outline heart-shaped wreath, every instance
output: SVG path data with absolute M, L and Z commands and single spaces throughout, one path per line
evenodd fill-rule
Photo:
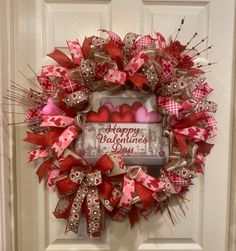
M 155 38 L 149 35 L 141 36 L 134 33 L 128 33 L 123 40 L 114 32 L 101 30 L 109 35 L 107 39 L 94 36 L 85 38 L 82 45 L 77 41 L 67 41 L 70 57 L 57 49 L 48 56 L 55 60 L 58 64 L 43 66 L 41 73 L 37 78 L 41 91 L 34 89 L 27 90 L 13 82 L 11 95 L 15 95 L 14 101 L 32 106 L 26 112 L 25 121 L 28 125 L 29 130 L 25 141 L 38 146 L 29 153 L 29 161 L 43 158 L 42 164 L 37 168 L 37 174 L 40 182 L 45 178 L 46 186 L 58 191 L 59 195 L 59 201 L 54 212 L 55 218 L 62 218 L 67 220 L 66 232 L 70 231 L 77 232 L 82 212 L 87 220 L 87 231 L 90 238 L 99 236 L 104 227 L 105 215 L 115 220 L 121 220 L 128 216 L 132 227 L 136 223 L 141 215 L 147 216 L 153 211 L 164 212 L 173 198 L 179 200 L 180 204 L 192 183 L 192 179 L 199 173 L 203 173 L 203 168 L 205 157 L 210 151 L 213 145 L 205 142 L 216 134 L 216 120 L 209 114 L 216 111 L 216 103 L 207 100 L 207 96 L 213 90 L 205 80 L 203 67 L 211 65 L 208 61 L 201 58 L 201 51 L 197 51 L 197 46 L 189 47 L 190 41 L 184 45 L 175 38 L 168 41 L 159 33 L 155 33 Z M 166 159 L 160 164 L 153 153 L 154 165 L 159 174 L 155 176 L 150 175 L 148 163 L 139 165 L 135 161 L 137 156 L 133 156 L 131 151 L 129 158 L 118 151 L 102 153 L 91 162 L 83 156 L 90 153 L 90 148 L 82 148 L 77 142 L 83 135 L 84 129 L 89 122 L 93 128 L 100 123 L 121 125 L 112 130 L 120 130 L 124 142 L 130 143 L 125 124 L 136 123 L 161 126 L 160 143 L 162 137 L 168 139 L 167 151 L 163 153 L 163 149 L 157 154 L 160 159 Z M 107 102 L 92 111 L 92 96 L 96 93 L 113 93 L 113 98 L 127 92 L 131 92 L 133 97 L 140 94 L 146 97 L 154 97 L 155 109 L 148 109 L 140 99 L 132 103 L 124 102 L 120 105 L 116 105 L 111 102 Z M 132 138 L 133 145 L 146 144 L 148 139 L 139 141 L 136 136 Z M 130 124 L 128 132 L 133 132 L 139 125 L 134 128 Z M 148 157 L 144 156 L 144 160 L 148 161 Z M 84 141 L 90 139 L 85 137 Z

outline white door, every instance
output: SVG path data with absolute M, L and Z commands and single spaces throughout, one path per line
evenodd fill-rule
M 15 143 L 14 156 L 16 184 L 15 194 L 16 210 L 15 214 L 16 226 L 16 245 L 18 251 L 33 251 L 104 250 L 121 251 L 136 250 L 175 251 L 179 250 L 192 251 L 227 251 L 227 233 L 229 201 L 229 177 L 231 152 L 230 148 L 231 136 L 232 69 L 234 27 L 234 0 L 207 0 L 175 0 L 169 1 L 147 0 L 90 0 L 86 1 L 78 0 L 12 0 L 12 6 L 14 13 L 14 37 L 15 81 L 28 86 L 29 84 L 18 72 L 18 70 L 33 79 L 33 73 L 28 69 L 27 64 L 37 71 L 41 70 L 40 66 L 50 61 L 45 55 L 55 48 L 66 50 L 66 40 L 79 39 L 95 34 L 99 35 L 98 29 L 102 28 L 114 31 L 122 36 L 131 31 L 140 34 L 151 34 L 155 31 L 159 31 L 166 36 L 175 34 L 181 19 L 185 16 L 185 24 L 179 39 L 186 41 L 197 31 L 199 39 L 209 36 L 209 43 L 214 44 L 214 48 L 207 55 L 211 62 L 218 62 L 208 74 L 209 82 L 215 89 L 212 99 L 220 105 L 216 117 L 219 122 L 219 135 L 214 141 L 215 147 L 207 161 L 204 178 L 198 178 L 188 196 L 189 200 L 186 212 L 188 217 L 180 217 L 179 223 L 173 226 L 167 215 L 154 215 L 147 220 L 143 220 L 131 230 L 127 221 L 122 223 L 108 222 L 106 228 L 106 233 L 101 240 L 95 240 L 87 239 L 81 230 L 78 236 L 71 233 L 64 235 L 65 222 L 56 220 L 52 214 L 57 202 L 57 195 L 50 191 L 45 191 L 43 184 L 39 185 L 35 173 L 35 166 L 26 163 L 27 159 L 26 153 L 30 146 L 20 140 L 25 137 L 25 128 L 21 126 L 15 126 Z M 20 117 L 14 119 L 19 122 Z

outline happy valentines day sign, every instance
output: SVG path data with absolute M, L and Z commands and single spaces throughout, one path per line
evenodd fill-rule
M 108 124 L 96 137 L 99 142 L 100 145 L 104 145 L 103 144 L 107 145 L 111 149 L 111 153 L 116 153 L 123 154 L 129 156 L 131 156 L 134 152 L 134 148 L 136 148 L 138 152 L 146 152 L 146 146 L 148 142 L 148 136 L 145 130 L 142 130 L 140 133 L 140 128 L 129 127 L 121 127 L 117 124 Z
M 85 157 L 90 161 L 93 161 L 90 159 L 96 158 L 101 155 L 107 153 L 120 153 L 131 160 L 134 165 L 137 159 L 143 158 L 148 163 L 149 161 L 149 157 L 155 157 L 155 163 L 157 163 L 168 155 L 168 143 L 162 135 L 162 128 L 161 123 L 114 123 L 86 123 L 83 133 L 76 143 L 76 152 Z M 153 159 L 149 162 L 153 163 Z

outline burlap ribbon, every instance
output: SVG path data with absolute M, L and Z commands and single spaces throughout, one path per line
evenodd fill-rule
M 88 235 L 91 237 L 100 236 L 101 224 L 101 218 L 100 203 L 98 191 L 98 187 L 97 186 L 101 184 L 102 180 L 101 171 L 97 170 L 93 172 L 86 172 L 77 170 L 74 167 L 71 171 L 69 176 L 71 181 L 78 184 L 78 189 L 74 198 L 70 212 L 66 229 L 66 232 L 71 231 L 77 233 L 79 225 L 81 214 L 83 202 L 85 201 L 86 210 L 87 228 Z

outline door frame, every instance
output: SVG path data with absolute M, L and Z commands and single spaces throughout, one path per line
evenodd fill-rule
M 15 211 L 16 207 L 15 189 L 16 185 L 14 162 L 14 127 L 10 127 L 6 124 L 12 121 L 12 116 L 1 112 L 0 121 L 0 192 L 0 250 L 17 251 L 17 220 Z M 15 67 L 14 58 L 14 16 L 16 4 L 16 0 L 1 0 L 0 17 L 1 30 L 4 35 L 0 37 L 0 90 L 1 104 L 5 92 L 9 86 L 9 80 L 14 77 L 14 65 Z M 232 137 L 231 147 L 232 151 L 231 158 L 231 170 L 230 207 L 228 237 L 228 243 L 229 251 L 234 251 L 236 248 L 236 101 L 236 88 L 234 88 L 232 103 L 233 103 L 231 110 L 232 118 Z M 236 58 L 236 45 L 234 51 L 234 68 L 236 72 L 236 68 L 235 64 Z M 236 19 L 234 26 L 236 29 Z M 231 77 L 235 80 L 235 75 Z
M 15 180 L 13 176 L 14 156 L 13 152 L 14 148 L 13 136 L 14 128 L 9 126 L 8 123 L 12 120 L 12 116 L 8 116 L 11 114 L 3 113 L 2 105 L 1 104 L 0 126 L 0 250 L 9 251 L 16 250 L 15 245 L 15 222 L 14 211 L 15 205 L 14 194 L 14 184 Z M 14 67 L 14 55 L 13 46 L 14 40 L 13 33 L 14 35 L 13 20 L 13 0 L 2 0 L 0 5 L 0 29 L 3 35 L 0 38 L 0 103 L 4 103 L 3 97 L 9 86 L 9 80 L 13 77 Z
M 233 100 L 232 108 L 233 106 L 232 119 L 232 143 L 231 164 L 231 175 L 230 194 L 229 196 L 230 200 L 230 211 L 229 218 L 228 239 L 229 251 L 233 251 L 236 250 L 236 45 L 235 43 L 236 39 L 236 35 L 235 35 L 234 36 L 234 51 L 233 66 L 234 72 L 232 78 L 234 87 Z M 234 34 L 236 34 L 236 6 L 235 8 L 234 33 Z

